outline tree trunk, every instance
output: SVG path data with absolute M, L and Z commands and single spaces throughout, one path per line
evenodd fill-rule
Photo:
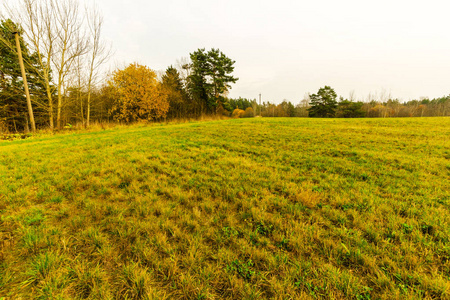
M 51 98 L 49 101 L 49 120 L 50 128 L 53 132 L 54 128 L 54 122 L 53 105 Z
M 57 129 L 60 130 L 61 128 L 61 116 L 62 100 L 62 96 L 60 95 L 60 91 L 58 91 L 58 95 L 57 110 Z
M 84 122 L 85 124 L 84 117 L 83 100 L 82 101 L 81 93 L 82 92 L 78 91 L 78 100 L 80 104 L 81 120 L 83 128 L 84 126 Z
M 87 110 L 86 123 L 86 127 L 89 127 L 90 125 L 90 114 L 91 98 L 91 90 L 90 92 L 91 87 L 89 86 L 88 90 L 87 103 Z

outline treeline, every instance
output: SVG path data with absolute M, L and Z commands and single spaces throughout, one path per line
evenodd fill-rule
M 183 63 L 179 63 L 176 67 L 170 66 L 160 75 L 155 71 L 146 66 L 134 63 L 122 69 L 118 69 L 109 75 L 106 82 L 99 91 L 97 97 L 97 104 L 101 104 L 101 109 L 94 111 L 93 118 L 102 121 L 106 115 L 109 120 L 128 123 L 139 121 L 158 121 L 171 119 L 198 118 L 206 115 L 229 116 L 232 109 L 226 96 L 232 84 L 239 80 L 232 75 L 235 62 L 218 49 L 212 49 L 208 51 L 204 49 L 200 49 L 190 54 L 189 59 L 185 59 Z M 76 115 L 72 115 L 73 122 L 77 120 Z
M 370 100 L 362 101 L 340 97 L 337 101 L 337 96 L 334 90 L 329 86 L 319 89 L 316 94 L 311 94 L 306 97 L 295 105 L 286 99 L 281 104 L 276 104 L 269 102 L 263 102 L 260 106 L 255 100 L 251 100 L 240 98 L 235 100 L 231 99 L 230 104 L 239 109 L 232 115 L 236 117 L 249 117 L 248 108 L 252 112 L 254 116 L 271 117 L 326 117 L 349 118 L 359 118 L 370 117 L 375 118 L 398 117 L 427 117 L 450 116 L 450 95 L 438 98 L 431 99 L 425 98 L 403 102 L 398 99 L 392 99 L 381 96 L 387 100 L 376 99 L 369 95 Z M 247 111 L 246 115 L 243 111 Z
M 307 109 L 309 117 L 334 117 L 351 118 L 374 117 L 413 117 L 436 116 L 450 116 L 450 96 L 443 97 L 430 100 L 429 99 L 413 100 L 402 102 L 397 99 L 390 99 L 390 97 L 381 97 L 388 99 L 384 100 L 372 99 L 368 101 L 358 101 L 351 99 L 345 99 L 341 96 L 337 102 L 337 95 L 331 87 L 326 86 L 320 89 L 316 94 L 309 95 L 308 107 Z
M 77 0 L 19 0 L 14 8 L 5 7 L 6 16 L 0 16 L 0 132 L 21 132 L 36 128 L 60 129 L 77 124 L 88 128 L 92 122 L 117 122 L 156 121 L 172 119 L 197 118 L 207 115 L 234 117 L 342 117 L 346 118 L 365 117 L 417 117 L 450 115 L 450 96 L 434 99 L 415 100 L 402 103 L 396 99 L 371 99 L 367 101 L 339 98 L 331 87 L 325 87 L 296 104 L 286 100 L 279 104 L 269 102 L 257 103 L 256 99 L 232 99 L 228 97 L 232 84 L 238 80 L 233 74 L 235 62 L 218 49 L 199 49 L 160 73 L 146 66 L 134 63 L 109 73 L 104 72 L 104 66 L 111 54 L 111 48 L 102 39 L 102 16 L 96 8 L 82 9 Z M 21 50 L 28 82 L 31 105 L 27 105 L 27 99 L 19 61 L 19 47 Z
M 0 131 L 16 132 L 21 131 L 29 131 L 35 124 L 37 128 L 61 129 L 78 123 L 88 128 L 91 122 L 129 122 L 164 120 L 178 118 L 198 118 L 205 115 L 230 116 L 234 108 L 227 97 L 232 84 L 238 80 L 233 74 L 235 62 L 218 49 L 200 49 L 189 54 L 189 58 L 184 59 L 160 73 L 145 66 L 134 63 L 107 74 L 103 70 L 112 50 L 102 40 L 102 18 L 97 9 L 81 9 L 77 0 L 22 0 L 13 8 L 5 7 L 9 17 L 0 18 Z M 26 71 L 31 99 L 31 111 L 27 105 L 25 87 L 19 63 L 19 49 L 21 49 Z M 20 48 L 16 46 L 16 39 L 19 35 Z

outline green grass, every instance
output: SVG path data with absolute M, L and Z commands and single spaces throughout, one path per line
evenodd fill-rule
M 0 297 L 30 299 L 223 299 L 450 299 L 450 118 L 360 119 L 265 119 L 257 118 L 172 125 L 140 126 L 84 133 L 36 137 L 24 140 L 0 142 Z

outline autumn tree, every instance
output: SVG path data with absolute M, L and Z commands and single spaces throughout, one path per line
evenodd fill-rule
M 255 115 L 254 111 L 252 107 L 247 107 L 245 110 L 243 117 L 246 118 L 250 118 L 255 116 Z
M 231 115 L 232 118 L 240 118 L 244 117 L 245 113 L 245 111 L 238 108 L 237 108 L 235 109 L 234 109 Z
M 169 108 L 168 96 L 166 91 L 161 83 L 157 79 L 156 73 L 148 67 L 135 63 L 122 70 L 116 70 L 112 75 L 111 79 L 108 83 L 109 87 L 113 90 L 116 96 L 116 100 L 110 111 L 114 118 L 119 121 L 130 122 L 142 120 L 152 120 L 165 118 Z
M 280 105 L 286 116 L 287 117 L 295 117 L 295 106 L 289 101 L 285 99 Z

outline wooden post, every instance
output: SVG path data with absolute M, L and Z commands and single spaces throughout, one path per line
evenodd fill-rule
M 27 80 L 22 55 L 18 32 L 14 32 L 16 43 L 17 50 L 19 59 L 23 81 L 26 95 L 28 109 L 32 130 L 33 134 L 36 130 L 35 122 L 32 108 L 30 95 L 29 92 Z

